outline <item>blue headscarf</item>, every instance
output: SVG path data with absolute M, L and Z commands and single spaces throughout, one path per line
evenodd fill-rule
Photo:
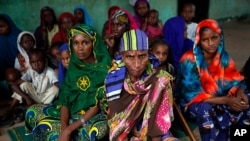
M 83 5 L 79 5 L 74 8 L 74 12 L 77 10 L 81 10 L 84 14 L 84 21 L 85 19 L 84 23 L 88 25 L 93 26 L 93 23 L 86 9 Z
M 171 49 L 173 64 L 175 71 L 177 73 L 179 61 L 181 57 L 184 53 L 190 49 L 192 49 L 194 42 L 188 38 L 184 39 L 185 23 L 183 17 L 178 16 L 168 19 L 164 25 L 163 30 L 163 37 L 165 42 L 168 43 Z
M 67 70 L 66 69 L 63 65 L 62 63 L 62 59 L 59 60 L 58 69 L 58 79 L 59 85 L 60 87 L 62 83 L 63 83 L 65 75 Z M 63 43 L 65 44 L 61 45 L 59 50 L 60 54 L 64 51 L 69 51 L 68 44 L 69 43 Z
M 17 42 L 17 38 L 21 30 L 18 28 L 17 27 L 9 16 L 5 14 L 0 14 L 0 19 L 4 19 L 8 23 L 10 31 L 9 31 L 8 35 L 0 35 L 0 79 L 1 81 L 4 77 L 4 72 L 6 68 L 10 67 L 14 67 L 14 65 L 15 59 L 18 54 Z

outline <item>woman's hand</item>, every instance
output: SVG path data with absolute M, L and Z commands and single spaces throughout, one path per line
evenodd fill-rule
M 243 101 L 238 97 L 228 97 L 227 100 L 226 104 L 233 110 L 237 112 L 240 112 L 249 108 L 249 107 L 248 103 L 241 102 Z
M 105 42 L 109 48 L 113 48 L 115 43 L 115 38 L 114 40 L 115 34 L 116 33 L 111 33 L 113 34 L 109 34 L 104 37 Z
M 62 141 L 69 141 L 70 140 L 71 132 L 70 128 L 66 128 L 62 130 L 59 136 L 59 139 L 57 140 Z

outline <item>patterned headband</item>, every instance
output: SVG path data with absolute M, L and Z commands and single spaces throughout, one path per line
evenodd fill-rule
M 117 19 L 121 22 L 127 24 L 129 24 L 129 20 L 128 17 L 124 11 L 121 10 L 117 10 L 119 11 L 116 11 L 112 17 L 112 19 Z
M 122 39 L 121 37 L 120 50 L 121 52 L 125 51 L 134 50 L 134 51 L 139 50 L 148 50 L 148 38 L 146 34 L 142 31 L 138 29 L 134 30 L 131 30 L 124 33 Z

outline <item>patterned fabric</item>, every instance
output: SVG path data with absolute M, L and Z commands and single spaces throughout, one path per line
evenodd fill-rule
M 24 31 L 22 32 L 18 35 L 17 42 L 19 53 L 15 61 L 15 68 L 16 68 L 22 72 L 23 73 L 24 73 L 28 70 L 27 69 L 31 68 L 29 61 L 29 58 L 27 53 L 21 45 L 20 46 L 21 39 L 24 34 L 29 34 L 32 38 L 33 36 L 33 38 L 35 42 L 35 38 L 34 36 L 31 32 L 27 31 Z M 36 48 L 35 43 L 33 48 Z
M 131 30 L 124 33 L 120 43 L 120 50 L 121 52 L 131 50 L 148 50 L 148 38 L 145 33 L 138 29 L 134 30 Z
M 58 68 L 58 78 L 59 86 L 61 86 L 64 80 L 66 73 L 67 70 L 66 69 L 63 65 L 62 62 L 61 58 L 59 61 Z M 64 43 L 59 49 L 59 52 L 62 53 L 64 51 L 69 51 L 68 43 Z
M 83 15 L 84 19 L 83 23 L 87 24 L 88 25 L 93 26 L 93 23 L 89 15 L 89 13 L 88 13 L 86 8 L 82 5 L 78 5 L 74 8 L 74 12 L 77 10 L 81 10 L 83 12 L 84 16 Z
M 60 106 L 53 105 L 49 105 L 35 104 L 28 108 L 26 112 L 25 119 L 26 134 L 34 133 L 33 134 L 33 140 L 36 141 L 54 141 L 58 140 L 59 134 L 61 130 L 60 113 Z M 107 135 L 109 130 L 107 125 L 106 116 L 102 113 L 100 113 L 90 119 L 82 128 L 80 128 L 72 133 L 72 139 L 76 141 L 93 141 L 96 139 L 100 139 Z M 79 120 L 79 118 L 83 116 L 83 112 L 79 112 L 72 115 L 69 124 L 75 121 Z
M 229 134 L 229 127 L 231 124 L 244 125 L 250 125 L 249 121 L 250 115 L 250 109 L 245 110 L 241 112 L 236 112 L 230 109 L 228 105 L 221 104 L 219 105 L 202 102 L 202 101 L 213 97 L 230 96 L 235 96 L 236 90 L 240 87 L 245 88 L 244 78 L 237 70 L 233 61 L 230 57 L 228 53 L 224 49 L 224 38 L 222 30 L 218 24 L 215 20 L 208 19 L 200 22 L 197 27 L 196 32 L 196 39 L 194 48 L 183 55 L 180 61 L 180 65 L 179 72 L 177 76 L 177 90 L 179 91 L 179 95 L 178 99 L 182 108 L 188 116 L 196 120 L 198 124 L 201 135 L 203 141 L 218 140 L 228 140 Z M 200 43 L 200 30 L 204 28 L 204 27 L 209 28 L 215 32 L 220 34 L 221 38 L 218 49 L 209 67 L 205 60 Z M 246 97 L 250 98 L 249 93 Z
M 108 74 L 105 81 L 107 101 L 111 101 L 120 97 L 120 95 L 125 77 L 126 73 L 126 67 L 124 66 L 124 62 L 120 60 L 121 56 L 119 54 L 117 57 L 116 55 L 116 60 L 114 60 L 112 66 L 110 70 L 111 73 Z M 123 34 L 123 38 L 121 40 L 120 46 L 120 50 L 124 51 L 133 50 L 148 50 L 148 44 L 147 37 L 144 32 L 138 29 L 136 30 L 132 30 L 128 31 Z M 152 55 L 151 57 L 150 55 L 150 61 L 144 75 L 142 76 L 147 76 L 148 74 L 152 72 L 152 68 L 154 68 L 158 67 L 159 63 L 157 59 Z
M 36 136 L 41 136 L 47 140 L 57 140 L 60 132 L 60 106 L 66 106 L 69 110 L 70 118 L 72 122 L 76 120 L 81 116 L 85 114 L 90 108 L 98 106 L 101 110 L 98 114 L 90 119 L 83 127 L 78 129 L 73 136 L 77 138 L 74 140 L 88 141 L 102 138 L 106 135 L 108 131 L 108 127 L 106 117 L 107 103 L 104 94 L 104 80 L 109 68 L 111 64 L 111 60 L 109 55 L 100 36 L 98 35 L 96 30 L 92 27 L 85 24 L 79 24 L 71 28 L 68 35 L 70 52 L 71 52 L 70 61 L 69 65 L 64 81 L 60 90 L 58 99 L 52 105 L 47 107 L 41 106 L 36 106 L 29 108 L 26 114 L 25 120 L 26 122 L 27 132 L 31 131 Z M 89 63 L 80 61 L 73 50 L 72 39 L 76 34 L 84 34 L 90 38 L 93 42 L 93 50 L 96 61 L 95 63 Z
M 193 103 L 202 101 L 202 100 L 213 97 L 213 96 L 234 95 L 237 88 L 240 87 L 245 87 L 245 84 L 243 82 L 244 77 L 239 73 L 235 67 L 234 61 L 230 57 L 224 49 L 224 37 L 221 30 L 219 26 L 216 21 L 210 20 L 204 20 L 203 22 L 199 23 L 197 28 L 196 39 L 195 45 L 193 50 L 191 50 L 184 54 L 180 61 L 180 70 L 178 74 L 178 80 L 177 85 L 180 86 L 179 90 L 180 94 L 181 106 L 187 106 Z M 199 32 L 202 27 L 208 27 L 221 35 L 222 39 L 219 45 L 218 50 L 211 65 L 208 67 L 203 55 L 201 48 L 199 44 Z
M 111 19 L 110 17 L 108 24 L 108 28 L 107 33 L 109 34 L 113 33 L 112 32 L 111 26 L 112 22 L 113 19 L 117 19 L 122 22 L 127 24 L 130 30 L 131 29 L 137 29 L 137 25 L 133 18 L 129 12 L 130 11 L 128 11 L 124 9 L 120 8 L 116 10 L 113 14 L 114 15 L 110 15 Z
M 162 136 L 168 133 L 173 119 L 173 115 L 172 106 L 173 102 L 172 95 L 172 91 L 170 81 L 173 77 L 165 71 L 159 71 L 161 72 L 153 73 L 144 79 L 143 79 L 132 84 L 130 84 L 131 82 L 125 80 L 123 86 L 124 89 L 121 93 L 120 98 L 109 102 L 110 114 L 109 112 L 111 118 L 109 120 L 110 132 L 109 136 L 111 141 L 123 140 L 127 137 L 133 136 L 130 139 L 139 141 L 146 140 L 148 136 L 153 137 Z M 119 109 L 117 106 L 119 103 Z

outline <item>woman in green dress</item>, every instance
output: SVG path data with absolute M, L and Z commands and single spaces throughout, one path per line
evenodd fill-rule
M 25 118 L 26 130 L 27 133 L 33 133 L 33 140 L 48 140 L 46 141 L 55 140 L 66 141 L 74 139 L 83 141 L 100 139 L 104 137 L 108 134 L 108 128 L 106 116 L 107 103 L 104 94 L 104 80 L 111 64 L 111 60 L 107 50 L 101 38 L 93 27 L 82 24 L 78 24 L 70 29 L 68 33 L 69 47 L 71 53 L 70 64 L 60 91 L 58 99 L 50 105 L 33 105 L 27 110 Z

